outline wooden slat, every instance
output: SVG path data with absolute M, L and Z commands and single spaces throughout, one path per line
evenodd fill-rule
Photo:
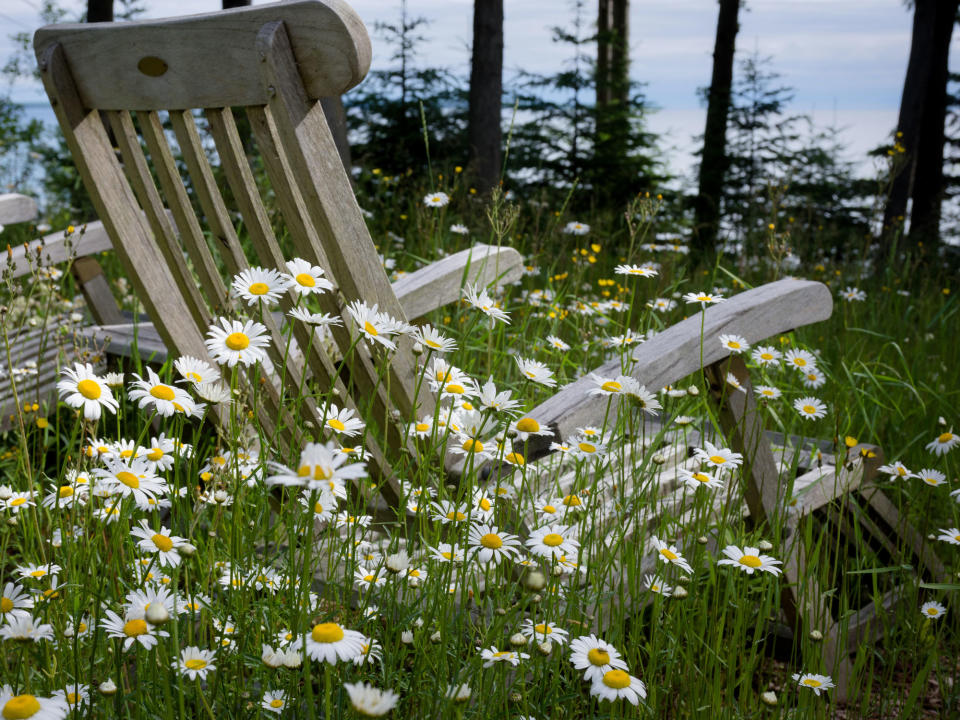
M 11 248 L 10 254 L 4 253 L 0 254 L 0 271 L 5 271 L 8 267 L 13 266 L 12 277 L 16 278 L 31 273 L 39 263 L 44 267 L 63 263 L 74 257 L 82 257 L 110 250 L 112 246 L 106 230 L 102 222 L 96 221 L 88 224 L 68 237 L 63 231 L 50 234 L 26 244 Z
M 25 222 L 35 219 L 38 211 L 36 201 L 32 198 L 24 195 L 12 193 L 0 194 L 0 225 L 4 225 Z
M 704 368 L 730 354 L 717 340 L 721 333 L 740 334 L 752 344 L 801 326 L 821 321 L 829 317 L 832 311 L 832 299 L 829 289 L 821 283 L 794 279 L 784 279 L 736 295 L 723 303 L 707 308 L 703 320 L 702 360 Z M 695 311 L 690 317 L 656 335 L 633 350 L 629 373 L 650 390 L 655 391 L 675 383 L 701 368 L 701 311 Z M 607 400 L 598 396 L 588 396 L 587 391 L 593 387 L 593 382 L 587 375 L 562 390 L 533 410 L 531 414 L 550 426 L 563 437 L 568 437 L 576 427 L 602 424 Z M 620 360 L 612 360 L 596 370 L 596 374 L 612 378 L 622 372 Z M 548 451 L 549 442 L 535 443 L 536 455 Z
M 71 265 L 71 271 L 79 286 L 94 322 L 101 324 L 113 324 L 123 322 L 123 317 L 109 283 L 99 263 L 93 257 L 82 257 L 76 259 Z
M 162 364 L 168 358 L 168 351 L 153 323 L 140 323 L 136 325 L 128 322 L 115 325 L 98 325 L 86 327 L 81 330 L 81 334 L 100 344 L 107 344 L 107 352 L 112 355 L 133 358 L 134 341 L 136 340 L 137 355 L 146 361 Z
M 80 100 L 61 46 L 54 42 L 38 52 L 41 75 L 69 148 L 96 210 L 112 238 L 124 238 L 123 245 L 115 248 L 137 293 L 151 317 L 179 318 L 192 316 L 191 308 L 187 308 L 168 265 L 154 242 L 153 234 L 140 212 L 136 200 L 113 151 L 99 113 L 87 111 Z M 164 326 L 164 342 L 184 354 L 206 357 L 206 351 L 199 323 L 184 322 Z
M 393 289 L 407 318 L 419 318 L 434 310 L 461 299 L 461 288 L 469 284 L 489 285 L 493 283 L 511 284 L 523 276 L 523 257 L 513 248 L 477 244 L 470 248 L 456 253 L 401 277 L 393 283 Z
M 297 2 L 275 3 L 231 11 L 140 22 L 50 25 L 39 29 L 33 38 L 38 59 L 54 44 L 61 44 L 77 81 L 79 99 L 84 107 L 111 110 L 153 110 L 262 105 L 268 101 L 266 88 L 249 80 L 257 76 L 260 58 L 252 51 L 256 36 L 264 22 L 284 20 L 290 29 L 293 52 L 310 99 L 340 95 L 361 81 L 369 68 L 371 53 L 369 37 L 361 20 L 344 0 L 304 0 Z

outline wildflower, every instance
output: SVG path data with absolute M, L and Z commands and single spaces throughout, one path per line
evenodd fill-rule
M 344 628 L 333 622 L 316 624 L 298 643 L 305 643 L 307 656 L 318 662 L 326 662 L 333 665 L 339 661 L 352 661 L 362 650 L 366 638 L 362 633 Z
M 466 235 L 470 233 L 468 227 L 462 224 L 454 224 L 449 227 L 451 233 L 462 235 Z
M 751 356 L 754 362 L 761 366 L 770 366 L 777 365 L 783 357 L 782 353 L 778 350 L 770 346 L 758 346 L 752 351 Z
M 606 445 L 602 442 L 602 438 L 596 438 L 589 436 L 581 436 L 576 438 L 570 443 L 571 447 L 569 451 L 573 456 L 580 459 L 603 458 L 606 454 Z M 551 445 L 551 449 L 560 449 L 560 446 L 554 448 L 555 443 Z
M 501 412 L 508 413 L 512 412 L 519 406 L 519 402 L 511 399 L 511 392 L 508 390 L 498 392 L 496 386 L 491 377 L 480 389 L 477 399 L 478 404 L 483 407 Z
M 645 583 L 650 591 L 659 594 L 669 597 L 672 593 L 673 589 L 671 586 L 667 585 L 657 576 L 649 574 L 645 574 Z
M 351 706 L 361 715 L 369 717 L 381 717 L 397 706 L 399 696 L 391 690 L 382 690 L 363 682 L 358 683 L 344 683 L 344 688 L 347 692 L 350 699 Z
M 232 289 L 251 306 L 261 301 L 269 305 L 275 304 L 290 285 L 289 279 L 277 270 L 258 267 L 245 269 L 235 276 L 232 282 Z
M 140 527 L 131 529 L 131 535 L 140 539 L 138 545 L 143 551 L 157 554 L 158 561 L 161 566 L 170 566 L 175 567 L 180 564 L 181 558 L 177 549 L 187 542 L 184 538 L 170 535 L 169 529 L 162 527 L 158 532 L 149 527 L 148 520 L 140 520 Z
M 287 699 L 286 692 L 282 690 L 266 691 L 262 699 L 261 708 L 267 711 L 280 715 L 286 707 Z
M 582 235 L 586 235 L 591 230 L 590 225 L 577 221 L 571 221 L 566 224 L 563 230 L 563 234 Z
M 473 551 L 478 562 L 485 564 L 492 562 L 497 565 L 502 559 L 515 557 L 520 546 L 519 537 L 501 531 L 495 526 L 479 523 L 471 525 L 468 535 L 468 544 Z
M 630 675 L 625 670 L 613 669 L 594 677 L 590 690 L 590 694 L 597 697 L 601 700 L 613 701 L 619 699 L 625 699 L 633 705 L 638 705 L 640 700 L 646 698 L 646 687 L 640 679 Z
M 349 408 L 340 408 L 335 404 L 331 403 L 324 415 L 323 422 L 324 426 L 345 437 L 351 437 L 356 435 L 364 429 L 365 423 L 355 416 L 355 411 Z
M 347 311 L 354 321 L 357 329 L 368 343 L 378 343 L 390 350 L 394 350 L 397 345 L 389 338 L 398 332 L 403 327 L 400 323 L 387 315 L 377 311 L 377 303 L 370 307 L 359 299 L 347 306 Z
M 921 612 L 925 618 L 933 620 L 938 619 L 946 614 L 946 608 L 938 602 L 934 601 L 927 601 L 921 607 Z
M 365 637 L 363 645 L 359 653 L 353 659 L 354 665 L 360 666 L 369 663 L 378 662 L 382 662 L 382 647 L 378 641 L 370 637 Z
M 816 358 L 808 351 L 801 349 L 792 349 L 785 352 L 784 359 L 788 366 L 801 371 L 805 372 L 816 367 Z
M 643 277 L 648 278 L 654 277 L 659 273 L 656 269 L 648 265 L 635 265 L 621 264 L 616 266 L 615 273 L 619 274 Z
M 166 637 L 167 633 L 156 629 L 147 623 L 143 617 L 137 617 L 129 612 L 122 618 L 111 610 L 105 610 L 105 616 L 101 621 L 101 626 L 106 632 L 108 637 L 119 638 L 124 641 L 123 650 L 127 651 L 136 642 L 141 644 L 144 648 L 149 650 L 156 645 L 158 636 Z
M 831 677 L 824 675 L 808 673 L 800 674 L 795 672 L 792 676 L 793 680 L 797 682 L 799 687 L 809 687 L 818 696 L 825 690 L 835 687 Z
M 67 686 L 67 689 L 54 691 L 53 697 L 62 700 L 67 706 L 69 710 L 74 710 L 85 704 L 89 699 L 89 687 L 85 685 L 75 683 L 71 686 Z M 35 715 L 29 717 L 42 718 L 42 715 Z
M 614 646 L 591 634 L 592 635 L 579 637 L 570 642 L 570 661 L 576 669 L 584 671 L 584 680 L 591 681 L 603 677 L 604 673 L 615 669 L 626 670 L 628 666 L 621 658 L 620 654 Z
M 805 387 L 815 389 L 820 387 L 825 384 L 826 380 L 825 376 L 818 371 L 815 367 L 806 372 L 803 377 L 802 381 Z
M 542 622 L 536 623 L 530 619 L 526 619 L 522 624 L 520 630 L 521 634 L 528 638 L 537 642 L 541 642 L 551 641 L 561 645 L 567 641 L 568 631 L 561 628 L 552 622 Z
M 678 473 L 679 478 L 689 487 L 694 489 L 702 487 L 710 489 L 718 489 L 723 487 L 724 483 L 722 479 L 710 473 L 702 471 L 693 471 L 686 469 L 680 469 Z
M 825 404 L 818 399 L 813 397 L 807 396 L 795 400 L 793 404 L 800 416 L 809 419 L 818 419 L 824 417 L 827 409 Z
M 438 208 L 444 207 L 449 203 L 450 199 L 446 193 L 438 191 L 427 195 L 423 198 L 423 202 L 427 207 Z
M 31 641 L 37 643 L 43 640 L 54 641 L 54 635 L 52 624 L 42 624 L 36 619 L 29 615 L 10 618 L 6 624 L 0 627 L 0 639 L 7 641 L 12 640 L 27 642 Z
M 208 383 L 201 383 L 195 387 L 197 394 L 206 401 L 215 405 L 222 404 L 230 401 L 232 397 L 230 389 L 221 383 L 217 382 L 212 382 Z
M 606 379 L 591 372 L 590 379 L 596 383 L 596 387 L 589 390 L 587 394 L 598 396 L 608 396 L 624 394 L 634 394 L 638 392 L 641 386 L 637 380 L 630 376 L 619 375 L 614 379 Z
M 285 485 L 306 486 L 308 490 L 325 490 L 338 497 L 346 499 L 345 481 L 367 477 L 367 471 L 363 462 L 348 463 L 349 455 L 338 451 L 334 444 L 307 443 L 301 453 L 297 469 L 294 471 L 278 464 L 270 464 L 270 468 L 279 473 L 266 478 L 267 485 Z
M 135 459 L 128 463 L 120 460 L 107 459 L 105 468 L 99 468 L 94 471 L 98 482 L 98 488 L 101 484 L 112 494 L 118 494 L 125 498 L 132 496 L 138 505 L 145 504 L 166 492 L 165 481 L 155 475 L 153 468 L 148 461 L 141 459 Z
M 516 362 L 522 374 L 528 379 L 534 382 L 550 387 L 556 387 L 556 381 L 553 377 L 553 371 L 539 361 L 525 359 L 518 356 L 514 356 Z
M 460 684 L 449 685 L 445 693 L 445 697 L 456 702 L 466 702 L 472 696 L 472 690 L 468 684 L 464 683 Z
M 947 453 L 960 442 L 960 435 L 954 434 L 951 430 L 943 433 L 925 446 L 927 450 L 935 453 L 936 455 L 941 456 Z
M 778 388 L 764 385 L 759 385 L 754 388 L 756 394 L 763 398 L 770 400 L 779 398 L 782 396 L 782 392 Z
M 191 356 L 183 356 L 174 361 L 174 367 L 183 379 L 196 385 L 217 382 L 220 378 L 220 372 L 215 368 L 205 361 Z
M 187 392 L 181 388 L 163 383 L 155 371 L 148 367 L 148 379 L 146 380 L 134 373 L 135 380 L 128 394 L 129 399 L 133 401 L 139 401 L 139 406 L 142 410 L 152 405 L 157 413 L 168 418 L 178 411 L 188 415 L 194 411 L 194 402 Z
M 59 565 L 47 563 L 43 565 L 38 565 L 30 564 L 16 568 L 21 577 L 39 579 L 50 575 L 55 576 L 60 573 L 61 569 Z
M 481 653 L 481 657 L 483 660 L 483 667 L 488 668 L 499 662 L 508 662 L 514 666 L 519 665 L 520 660 L 530 658 L 529 654 L 512 651 L 499 651 L 494 645 L 489 648 L 477 648 Z
M 960 529 L 955 527 L 948 529 L 944 529 L 942 528 L 939 530 L 940 534 L 937 539 L 943 541 L 956 545 L 960 545 Z
M 464 299 L 471 305 L 490 317 L 492 322 L 501 321 L 509 325 L 509 314 L 499 308 L 489 295 L 486 290 L 477 285 L 463 287 Z
M 309 261 L 299 258 L 286 262 L 290 289 L 299 295 L 320 294 L 329 290 L 333 290 L 333 284 L 324 277 L 324 270 L 318 266 L 312 266 Z
M 782 564 L 782 562 L 766 555 L 761 555 L 758 548 L 746 546 L 742 550 L 734 545 L 729 545 L 722 551 L 726 558 L 718 560 L 718 565 L 732 565 L 751 575 L 757 570 L 768 572 L 774 575 L 779 575 L 782 571 L 775 566 Z
M 700 291 L 702 292 L 692 292 L 684 294 L 683 298 L 687 304 L 699 302 L 702 308 L 709 304 L 713 304 L 725 301 L 721 294 L 716 294 Z
M 749 349 L 750 345 L 744 338 L 738 335 L 720 335 L 719 340 L 722 346 L 734 354 L 739 354 Z
M 153 464 L 155 470 L 162 471 L 170 469 L 174 463 L 174 454 L 177 450 L 177 445 L 175 440 L 171 438 L 166 438 L 162 432 L 159 437 L 152 437 L 150 448 L 144 448 L 145 452 L 144 459 Z
M 848 301 L 856 301 L 861 302 L 866 300 L 866 293 L 862 290 L 848 286 L 841 292 L 841 296 Z
M 695 453 L 696 459 L 711 466 L 723 469 L 740 466 L 743 461 L 742 454 L 734 452 L 727 448 L 719 448 L 715 446 L 708 440 L 704 440 L 705 448 L 696 448 Z
M 668 298 L 656 298 L 648 304 L 648 305 L 658 312 L 667 312 L 674 309 L 676 306 L 676 301 Z
M 659 559 L 666 563 L 676 565 L 686 572 L 693 574 L 692 568 L 687 561 L 678 550 L 676 546 L 667 543 L 652 535 L 650 542 L 651 546 L 657 551 Z
M 17 514 L 22 510 L 36 505 L 34 500 L 34 496 L 32 492 L 17 492 L 12 494 L 4 500 L 0 500 L 0 509 L 8 510 L 13 514 Z
M 431 558 L 444 563 L 451 563 L 462 564 L 465 560 L 465 550 L 456 544 L 440 543 L 436 548 L 432 547 L 428 548 Z
M 946 475 L 938 470 L 929 468 L 924 468 L 915 475 L 929 486 L 935 487 L 946 483 Z
M 578 541 L 572 537 L 574 530 L 568 527 L 558 524 L 551 524 L 532 531 L 525 543 L 530 552 L 539 557 L 550 558 L 558 558 L 564 555 L 575 555 L 579 546 Z
M 744 393 L 746 392 L 746 390 L 741 383 L 737 377 L 731 372 L 727 372 L 725 379 L 725 382 L 734 389 Z
M 545 339 L 549 345 L 555 349 L 562 351 L 566 351 L 570 350 L 570 346 L 560 338 L 554 335 L 548 335 Z
M 180 670 L 181 674 L 185 675 L 192 680 L 197 679 L 204 680 L 208 673 L 216 669 L 213 663 L 214 657 L 214 652 L 210 650 L 202 650 L 198 647 L 194 646 L 189 646 L 182 651 L 179 660 L 173 661 L 172 667 Z
M 18 618 L 30 618 L 31 616 L 29 609 L 34 606 L 34 599 L 19 585 L 12 582 L 7 582 L 4 586 L 2 594 L 0 597 L 0 622 L 8 622 Z
M 239 363 L 247 366 L 266 360 L 265 348 L 269 343 L 266 326 L 249 320 L 242 322 L 221 317 L 209 329 L 205 342 L 207 349 L 216 362 L 232 367 Z
M 95 374 L 92 365 L 76 363 L 73 369 L 65 368 L 62 373 L 63 377 L 56 385 L 61 398 L 68 406 L 82 409 L 85 420 L 99 420 L 103 409 L 114 412 L 118 409 L 118 402 L 114 399 L 112 392 L 102 379 Z
M 883 465 L 878 468 L 878 472 L 888 475 L 891 480 L 900 479 L 905 480 L 916 476 L 916 474 L 910 471 L 903 463 L 898 460 L 892 463 Z
M 40 720 L 62 720 L 67 717 L 70 710 L 63 698 L 56 695 L 48 698 L 27 694 L 14 695 L 11 686 L 4 684 L 0 690 L 0 714 L 5 720 L 17 718 Z

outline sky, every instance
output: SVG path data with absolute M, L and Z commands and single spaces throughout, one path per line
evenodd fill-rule
M 844 126 L 843 136 L 855 157 L 884 141 L 895 123 L 910 44 L 911 15 L 902 0 L 747 0 L 745 9 L 741 9 L 737 53 L 772 57 L 771 69 L 779 73 L 781 84 L 794 88 L 791 112 L 812 113 L 820 124 Z M 648 101 L 663 111 L 651 116 L 651 130 L 671 133 L 666 142 L 678 144 L 677 166 L 689 165 L 691 135 L 702 132 L 702 114 L 696 90 L 709 83 L 718 6 L 716 0 L 634 0 L 630 4 L 631 76 L 643 84 Z M 572 0 L 505 0 L 505 68 L 507 80 L 519 71 L 555 73 L 569 54 L 569 49 L 551 42 L 551 26 L 570 26 L 574 16 Z M 468 75 L 473 0 L 407 0 L 410 15 L 426 17 L 431 23 L 420 31 L 427 39 L 420 47 L 419 64 L 444 67 L 462 75 Z M 40 0 L 0 0 L 0 59 L 4 59 L 14 50 L 8 34 L 38 27 Z M 396 21 L 399 16 L 400 0 L 351 0 L 351 4 L 372 31 L 375 69 L 389 65 L 389 52 L 373 31 L 375 21 Z M 146 0 L 148 18 L 219 10 L 221 0 Z M 41 87 L 23 82 L 12 88 L 13 98 L 21 102 L 45 102 Z M 84 4 L 75 0 L 62 0 L 78 16 Z M 595 0 L 585 0 L 587 23 L 596 8 Z

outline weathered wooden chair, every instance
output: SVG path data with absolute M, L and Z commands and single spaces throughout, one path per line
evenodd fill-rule
M 352 300 L 378 304 L 380 310 L 402 321 L 458 297 L 462 282 L 510 282 L 521 275 L 521 257 L 512 249 L 478 245 L 390 285 L 358 206 L 319 103 L 322 97 L 339 95 L 360 82 L 370 65 L 370 44 L 364 25 L 344 2 L 332 0 L 281 3 L 220 13 L 137 23 L 49 26 L 36 32 L 34 44 L 44 84 L 88 192 L 135 289 L 169 352 L 207 358 L 204 335 L 215 314 L 229 305 L 228 286 L 220 268 L 231 276 L 253 264 L 283 269 L 285 260 L 235 122 L 234 110 L 246 113 L 295 254 L 324 269 L 339 291 L 321 296 L 322 310 L 337 315 Z M 408 342 L 392 358 L 387 377 L 381 379 L 365 346 L 355 348 L 352 330 L 334 326 L 331 334 L 341 353 L 352 352 L 351 397 L 330 356 L 311 340 L 309 328 L 297 323 L 295 341 L 310 352 L 303 365 L 287 365 L 295 384 L 308 372 L 324 387 L 334 387 L 349 408 L 359 396 L 372 405 L 371 417 L 386 419 L 376 438 L 367 438 L 368 465 L 388 480 L 387 490 L 398 490 L 377 443 L 399 446 L 405 441 L 391 411 L 407 419 L 415 406 L 429 412 L 430 397 L 414 398 L 415 359 Z M 285 416 L 276 388 L 267 382 L 258 395 L 260 423 L 272 435 Z M 214 145 L 226 187 L 220 187 L 194 111 L 202 115 Z M 246 257 L 230 212 L 238 209 L 257 256 Z M 274 349 L 281 346 L 278 324 L 267 314 L 264 319 L 274 337 Z M 174 156 L 178 153 L 186 166 L 192 198 Z M 111 146 L 104 119 L 112 130 L 121 159 Z M 316 423 L 322 419 L 309 403 L 305 410 Z M 171 124 L 175 143 L 164 130 L 164 118 Z

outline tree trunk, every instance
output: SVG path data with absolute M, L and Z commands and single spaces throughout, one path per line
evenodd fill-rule
M 222 9 L 224 10 L 242 7 L 251 6 L 251 0 L 222 0 Z
M 596 92 L 596 108 L 600 110 L 614 103 L 626 105 L 629 99 L 629 83 L 628 79 L 629 67 L 629 0 L 598 0 L 597 39 Z
M 736 37 L 738 30 L 738 16 L 740 0 L 720 0 L 711 82 L 709 89 L 703 148 L 700 167 L 698 195 L 695 206 L 695 253 L 700 259 L 714 254 L 717 237 L 724 178 L 728 161 L 726 153 L 726 135 L 731 96 Z
M 468 118 L 468 139 L 471 153 L 470 166 L 472 175 L 479 191 L 488 192 L 498 185 L 501 173 L 501 148 L 502 140 L 501 117 L 503 53 L 503 0 L 474 0 L 473 39 Z
M 114 20 L 113 11 L 113 0 L 87 0 L 87 23 L 98 22 L 111 22 Z
M 947 86 L 949 75 L 949 52 L 952 35 L 960 0 L 949 0 L 937 4 L 931 52 L 930 74 L 922 104 L 923 112 L 918 131 L 912 192 L 912 201 L 910 237 L 912 243 L 926 243 L 928 252 L 933 250 L 939 240 L 939 229 L 944 188 L 943 159 L 945 140 L 945 117 L 948 103 Z

